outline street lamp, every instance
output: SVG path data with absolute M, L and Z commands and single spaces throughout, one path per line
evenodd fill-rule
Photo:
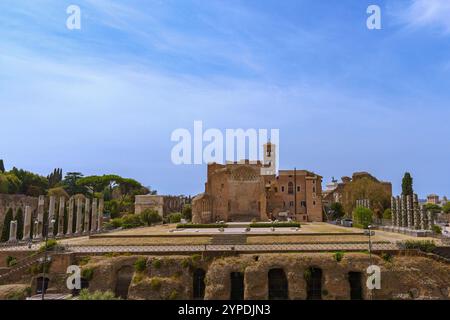
M 44 300 L 45 298 L 45 276 L 46 270 L 45 272 L 47 260 L 48 259 L 47 255 L 48 237 L 49 226 L 49 221 L 47 220 L 43 227 L 44 227 L 45 238 L 44 257 L 43 263 L 42 265 L 43 271 L 42 269 L 43 276 L 42 274 L 41 300 Z M 53 218 L 50 222 L 52 224 L 54 224 L 56 220 L 54 219 Z

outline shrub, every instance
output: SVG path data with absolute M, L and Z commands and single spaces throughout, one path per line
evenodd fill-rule
M 391 209 L 386 209 L 383 214 L 383 219 L 390 219 L 392 218 L 392 214 Z
M 94 272 L 95 271 L 91 268 L 83 268 L 81 274 L 82 277 L 88 281 L 92 280 Z
M 161 264 L 161 260 L 157 259 L 156 259 L 152 261 L 152 267 L 156 269 L 160 269 L 162 262 Z
M 438 234 L 442 234 L 442 228 L 438 225 L 433 225 L 432 230 L 433 233 Z
M 407 249 L 413 249 L 422 251 L 427 252 L 432 252 L 436 247 L 434 241 L 430 240 L 408 240 L 403 243 L 404 248 Z
M 122 228 L 126 229 L 135 228 L 144 225 L 140 218 L 140 216 L 133 214 L 128 214 L 122 217 Z
M 103 292 L 98 290 L 93 293 L 90 293 L 88 289 L 82 289 L 79 296 L 79 300 L 120 300 L 120 298 L 115 297 L 113 292 L 109 291 L 110 290 Z
M 176 300 L 178 297 L 178 292 L 175 290 L 173 290 L 170 294 L 168 298 L 170 300 Z
M 110 222 L 109 222 L 112 227 L 112 228 L 116 229 L 122 227 L 123 222 L 122 218 L 113 218 L 115 219 L 111 219 Z
M 393 261 L 393 257 L 392 254 L 388 253 L 382 253 L 381 256 L 382 259 L 387 262 L 391 262 Z
M 189 221 L 192 219 L 192 208 L 191 204 L 186 204 L 183 206 L 182 213 L 182 217 L 185 219 Z
M 150 287 L 151 285 L 152 290 L 157 291 L 159 291 L 161 287 L 161 282 L 159 278 L 152 278 L 150 282 Z
M 143 224 L 150 226 L 153 224 L 163 221 L 158 211 L 150 209 L 145 209 L 147 210 L 142 211 L 140 215 L 140 219 Z
M 353 225 L 354 227 L 358 227 L 360 226 L 365 229 L 372 223 L 373 214 L 372 210 L 369 209 L 364 207 L 357 207 L 353 212 Z
M 272 227 L 279 228 L 293 228 L 293 227 L 297 228 L 301 227 L 300 223 L 296 222 L 279 222 L 275 223 L 259 222 L 255 222 L 257 223 L 252 223 L 250 224 L 250 228 L 268 228 Z
M 182 214 L 180 213 L 171 213 L 168 217 L 169 222 L 172 223 L 178 223 L 180 222 L 182 218 Z
M 39 248 L 39 252 L 44 252 L 47 248 L 47 252 L 48 251 L 55 249 L 58 245 L 57 241 L 54 239 L 50 239 L 47 241 L 47 245 L 46 247 L 45 243 Z
M 137 272 L 141 272 L 145 271 L 146 267 L 147 259 L 143 257 L 139 257 L 134 264 L 135 269 Z
M 447 214 L 450 213 L 450 201 L 448 201 L 442 208 L 443 212 Z
M 220 224 L 216 223 L 212 224 L 198 224 L 189 223 L 185 224 L 179 224 L 178 223 L 177 228 L 219 228 L 224 227 L 222 228 L 226 228 L 229 226 L 226 224 Z
M 334 259 L 335 259 L 335 261 L 339 262 L 343 259 L 344 255 L 344 252 L 338 251 L 339 252 L 335 252 L 333 255 Z
M 78 262 L 79 267 L 80 266 L 83 266 L 89 263 L 89 262 L 91 258 L 89 256 L 85 256 L 85 257 L 80 258 Z
M 15 257 L 9 256 L 6 259 L 6 263 L 8 267 L 11 267 L 17 264 L 17 259 Z
M 133 278 L 133 283 L 135 284 L 140 283 L 143 279 L 144 277 L 142 273 L 136 273 Z

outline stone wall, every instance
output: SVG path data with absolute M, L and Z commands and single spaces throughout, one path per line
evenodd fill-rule
M 24 195 L 18 195 L 0 194 L 0 231 L 3 226 L 5 215 L 10 208 L 13 210 L 13 215 L 15 216 L 19 208 L 21 209 L 23 214 L 24 214 L 26 206 L 30 206 L 32 210 L 33 216 L 38 206 L 38 197 L 32 197 Z

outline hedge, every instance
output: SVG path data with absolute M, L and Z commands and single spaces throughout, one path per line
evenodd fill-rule
M 178 223 L 177 228 L 222 228 L 226 228 L 229 226 L 226 224 L 199 224 L 187 223 L 185 224 L 179 224 Z
M 272 227 L 281 228 L 291 228 L 293 227 L 300 228 L 301 226 L 299 222 L 281 222 L 275 223 L 259 222 L 255 222 L 257 223 L 252 223 L 250 224 L 250 228 L 268 228 Z

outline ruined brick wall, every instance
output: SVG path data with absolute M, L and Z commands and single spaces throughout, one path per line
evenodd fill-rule
M 23 213 L 25 212 L 25 207 L 30 206 L 34 215 L 38 205 L 38 197 L 32 197 L 24 195 L 18 195 L 0 194 L 0 230 L 2 228 L 6 212 L 11 208 L 13 212 L 14 217 L 20 207 Z

